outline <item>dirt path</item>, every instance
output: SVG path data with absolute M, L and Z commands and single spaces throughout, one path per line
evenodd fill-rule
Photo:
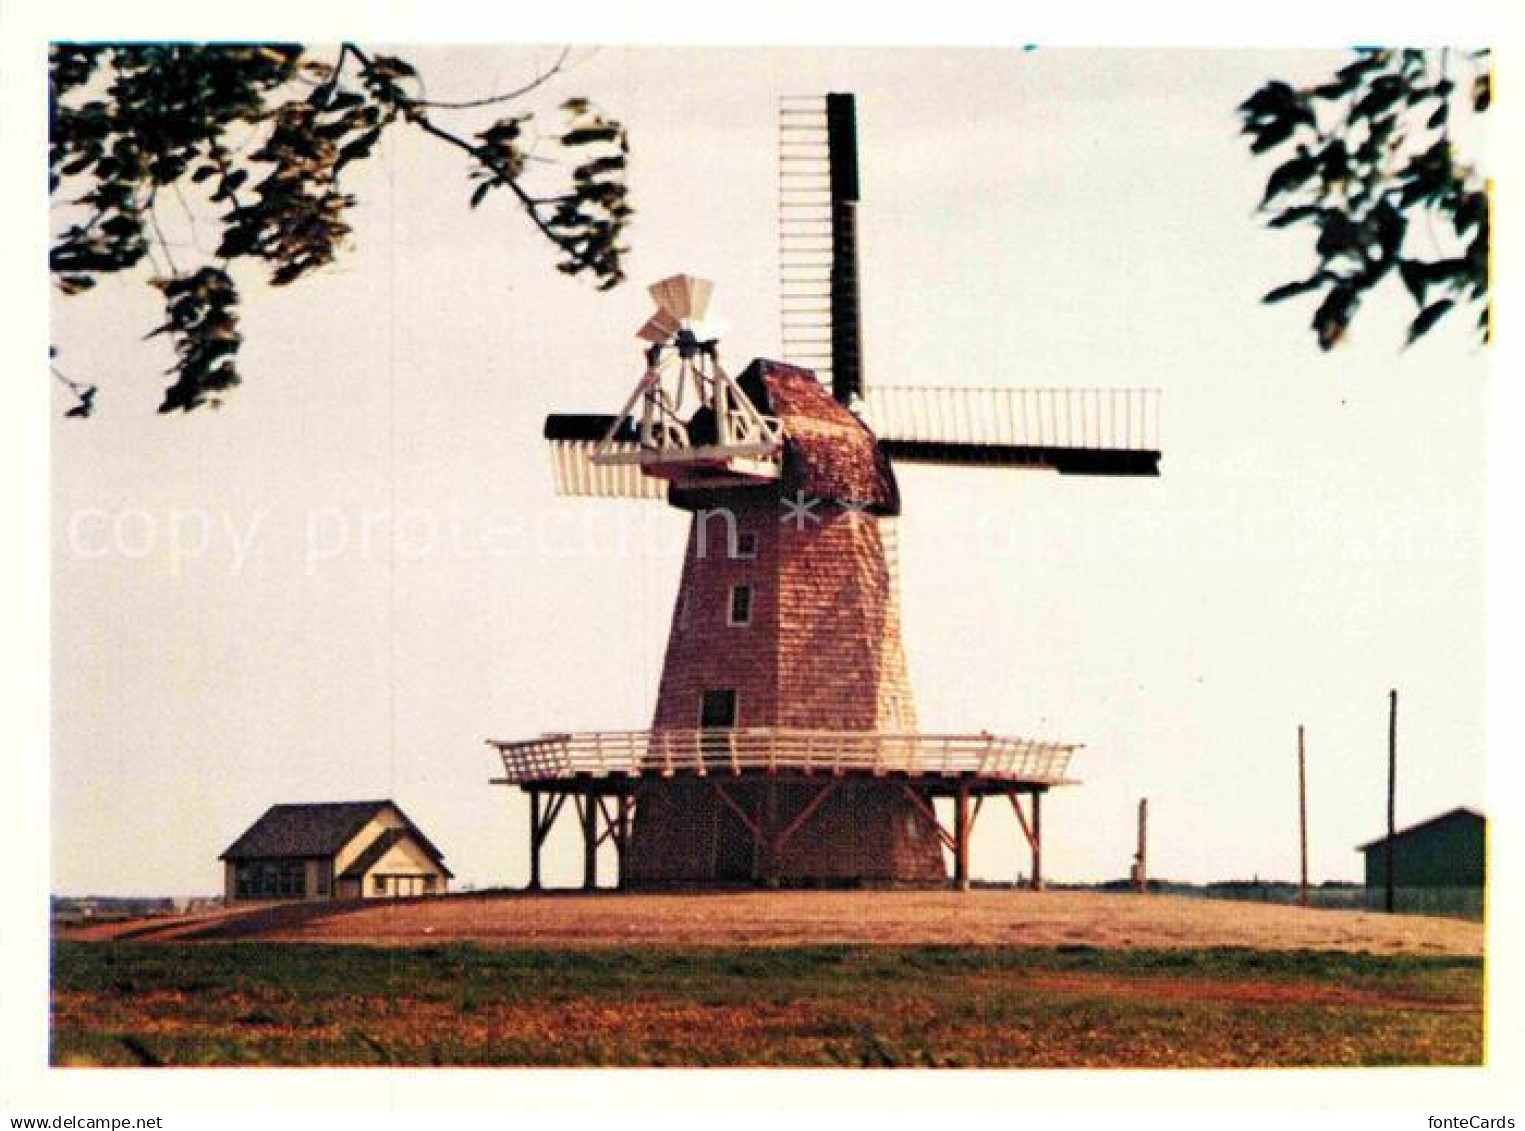
M 1485 936 L 1481 924 L 1437 917 L 1397 916 L 1157 895 L 1006 891 L 944 892 L 750 892 L 643 894 L 466 895 L 402 901 L 282 905 L 68 930 L 61 938 L 153 941 L 259 939 L 404 945 L 456 940 L 579 948 L 618 945 L 948 944 L 1175 948 L 1221 946 L 1400 953 L 1481 955 Z

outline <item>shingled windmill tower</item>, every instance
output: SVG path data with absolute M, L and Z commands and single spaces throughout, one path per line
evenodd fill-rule
M 780 120 L 784 362 L 756 360 L 734 379 L 722 365 L 707 281 L 678 275 L 650 288 L 658 310 L 640 329 L 646 367 L 621 410 L 613 416 L 551 416 L 546 425 L 561 494 L 660 499 L 692 516 L 652 726 L 640 732 L 546 735 L 524 742 L 497 742 L 505 777 L 531 795 L 531 886 L 540 883 L 540 848 L 570 798 L 584 834 L 586 886 L 595 886 L 597 848 L 613 841 L 622 883 L 934 884 L 947 882 L 944 848 L 952 856 L 955 884 L 967 886 L 969 835 L 986 799 L 1008 797 L 1031 850 L 1033 883 L 1041 883 L 1041 797 L 1064 783 L 1074 744 L 977 734 L 931 735 L 919 732 L 900 633 L 894 532 L 901 508 L 893 462 L 1044 468 L 1066 474 L 1157 475 L 1156 395 L 1140 390 L 870 389 L 863 382 L 856 241 L 857 166 L 854 98 L 785 101 Z M 938 799 L 951 799 L 952 829 L 940 819 Z

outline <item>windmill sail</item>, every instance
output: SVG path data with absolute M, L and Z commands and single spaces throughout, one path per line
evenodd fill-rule
M 863 413 L 888 453 L 899 462 L 1020 466 L 1051 469 L 1066 474 L 1158 476 L 1160 445 L 1160 391 L 1153 388 L 998 388 L 882 386 L 867 389 Z
M 634 499 L 664 501 L 667 495 L 666 484 L 644 474 L 637 463 L 613 464 L 593 461 L 595 452 L 612 448 L 628 452 L 633 458 L 640 450 L 632 422 L 627 419 L 616 428 L 617 417 L 606 414 L 553 414 L 546 418 L 544 436 L 550 447 L 556 492 L 559 496 Z M 606 443 L 611 429 L 615 429 L 615 441 Z
M 1007 388 L 871 386 L 864 379 L 857 230 L 860 191 L 854 95 L 834 92 L 823 96 L 783 98 L 779 110 L 779 245 L 783 360 L 814 372 L 838 402 L 852 407 L 875 432 L 885 453 L 898 462 L 1036 468 L 1077 475 L 1158 476 L 1161 455 L 1159 390 L 1136 388 Z M 640 437 L 647 421 L 630 416 L 553 415 L 545 421 L 559 495 L 664 500 L 667 484 L 642 469 L 655 458 Z M 658 345 L 670 341 L 686 319 L 703 319 L 710 296 L 709 283 L 683 276 L 661 282 L 653 291 L 659 309 L 637 336 Z M 763 451 L 740 454 L 776 460 L 772 432 Z
M 841 404 L 852 403 L 863 390 L 857 233 L 857 207 L 860 197 L 857 156 L 855 99 L 852 94 L 834 93 L 819 97 L 785 97 L 779 111 L 779 244 L 783 361 L 815 371 Z
M 857 229 L 860 193 L 854 95 L 836 92 L 823 96 L 782 98 L 779 113 L 779 207 L 781 310 L 784 361 L 814 370 L 838 401 L 859 411 L 893 459 L 908 462 L 1047 468 L 1068 475 L 1159 475 L 1159 390 L 1128 388 L 995 388 L 872 386 L 864 380 Z

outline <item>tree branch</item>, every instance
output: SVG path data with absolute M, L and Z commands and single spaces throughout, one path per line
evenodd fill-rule
M 469 154 L 497 173 L 502 183 L 508 187 L 519 201 L 524 212 L 541 234 L 582 267 L 593 270 L 597 269 L 596 259 L 587 249 L 579 248 L 578 243 L 563 236 L 548 225 L 538 211 L 543 202 L 531 196 L 520 184 L 517 177 L 497 160 L 488 150 L 437 125 L 418 108 L 423 105 L 408 99 L 401 108 L 406 118 L 423 131 Z M 368 54 L 354 44 L 345 44 L 347 48 L 366 70 L 372 70 L 374 65 Z
M 501 94 L 472 100 L 456 101 L 446 101 L 422 99 L 414 100 L 413 105 L 434 109 L 453 110 L 474 109 L 512 101 L 532 92 L 561 72 L 572 48 L 568 46 L 562 49 L 561 53 L 551 67 L 529 82 L 514 90 Z

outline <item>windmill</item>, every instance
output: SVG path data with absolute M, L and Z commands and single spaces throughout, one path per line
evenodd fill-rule
M 690 514 L 690 528 L 653 721 L 645 731 L 547 734 L 527 741 L 490 741 L 502 757 L 503 778 L 530 794 L 531 887 L 540 886 L 540 849 L 570 799 L 583 831 L 585 886 L 595 887 L 598 847 L 613 841 L 622 883 L 946 884 L 945 848 L 952 855 L 955 886 L 968 887 L 968 838 L 986 800 L 1009 800 L 1031 851 L 1033 886 L 1041 886 L 1041 799 L 1050 788 L 1070 784 L 1068 765 L 1077 744 L 978 734 L 930 734 L 919 732 L 901 639 L 897 584 L 898 464 L 1041 468 L 1065 475 L 1156 476 L 1159 462 L 1157 393 L 1145 390 L 874 387 L 863 380 L 857 255 L 858 174 L 854 96 L 834 93 L 822 99 L 785 99 L 780 110 L 780 248 L 784 361 L 754 360 L 733 379 L 722 363 L 709 281 L 677 275 L 650 288 L 657 310 L 637 333 L 645 344 L 643 372 L 618 414 L 552 415 L 545 424 L 561 495 L 661 500 Z M 952 829 L 942 822 L 938 801 L 951 800 Z

